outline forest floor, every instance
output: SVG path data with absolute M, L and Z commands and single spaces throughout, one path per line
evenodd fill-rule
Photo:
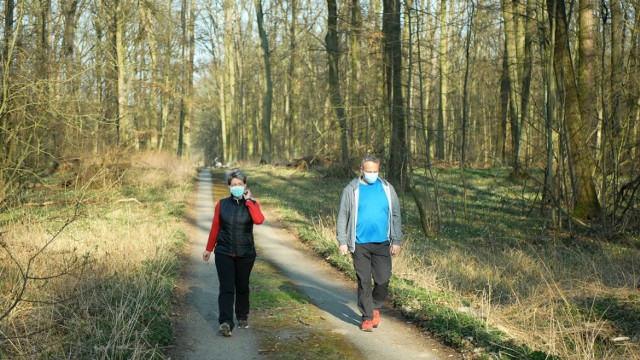
M 370 334 L 359 330 L 359 316 L 356 304 L 355 283 L 314 253 L 305 248 L 292 232 L 283 227 L 277 214 L 271 210 L 263 208 L 267 221 L 254 229 L 259 255 L 252 277 L 252 310 L 249 329 L 234 329 L 232 338 L 225 338 L 217 333 L 217 278 L 213 262 L 205 263 L 201 257 L 207 238 L 217 192 L 227 191 L 225 184 L 215 184 L 212 196 L 209 170 L 201 169 L 199 174 L 198 195 L 190 215 L 191 221 L 176 304 L 174 313 L 175 345 L 166 354 L 173 359 L 193 359 L 214 358 L 237 359 L 272 358 L 320 358 L 343 359 L 358 357 L 369 359 L 460 359 L 464 356 L 431 338 L 416 326 L 405 321 L 401 315 L 389 308 L 382 311 L 383 323 Z M 279 276 L 285 278 L 274 292 L 283 293 L 292 291 L 287 285 L 294 284 L 295 291 L 303 293 L 303 297 L 291 296 L 284 305 L 270 307 L 259 297 L 265 293 L 265 279 Z

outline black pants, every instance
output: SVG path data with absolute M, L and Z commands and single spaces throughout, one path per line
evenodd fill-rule
M 215 254 L 215 262 L 220 286 L 218 299 L 219 313 L 219 324 L 227 322 L 232 330 L 234 326 L 233 317 L 235 304 L 235 313 L 237 320 L 246 320 L 249 313 L 249 282 L 250 274 L 254 265 L 255 257 L 234 257 L 227 255 L 219 254 Z
M 353 261 L 358 283 L 358 307 L 362 315 L 362 320 L 371 320 L 373 316 L 373 309 L 379 309 L 383 305 L 388 293 L 388 286 L 392 271 L 392 263 L 389 242 L 383 243 L 374 243 L 356 244 L 355 250 L 352 254 Z M 372 289 L 372 278 L 373 276 L 374 285 Z

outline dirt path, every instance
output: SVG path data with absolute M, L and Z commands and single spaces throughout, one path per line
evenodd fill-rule
M 461 355 L 429 338 L 415 327 L 403 321 L 397 313 L 387 309 L 380 310 L 384 321 L 373 333 L 361 332 L 358 327 L 360 319 L 356 304 L 355 283 L 301 246 L 299 241 L 287 230 L 277 225 L 274 214 L 263 208 L 267 220 L 262 225 L 254 227 L 259 256 L 277 267 L 297 285 L 301 291 L 308 295 L 323 314 L 323 318 L 336 333 L 343 335 L 366 354 L 368 359 L 462 359 Z M 205 245 L 213 212 L 209 171 L 201 171 L 196 209 L 197 213 L 197 240 L 191 243 L 180 289 L 183 293 L 182 303 L 177 304 L 176 325 L 176 345 L 168 354 L 174 359 L 253 359 L 262 357 L 258 353 L 258 342 L 253 329 L 236 329 L 232 338 L 224 338 L 217 334 L 217 292 L 218 284 L 214 263 L 204 263 L 200 257 Z

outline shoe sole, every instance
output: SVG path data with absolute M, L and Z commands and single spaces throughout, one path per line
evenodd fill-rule
M 224 337 L 231 337 L 232 335 L 232 333 L 229 327 L 227 326 L 221 326 L 219 330 Z
M 373 325 L 374 328 L 377 328 L 381 323 L 381 321 L 379 320 L 379 322 L 376 324 L 375 322 Z M 378 317 L 378 319 L 380 319 L 380 318 L 379 314 Z M 375 318 L 375 313 L 374 316 Z
M 238 320 L 237 324 L 237 328 L 241 329 L 245 329 L 249 328 L 249 324 L 247 320 L 245 319 L 241 320 Z

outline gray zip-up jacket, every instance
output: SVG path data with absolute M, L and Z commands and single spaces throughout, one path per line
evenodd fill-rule
M 356 227 L 358 215 L 359 183 L 361 178 L 359 177 L 354 179 L 344 188 L 337 217 L 337 225 L 336 234 L 339 245 L 348 245 L 349 251 L 355 252 L 356 231 Z M 388 239 L 391 245 L 400 245 L 403 234 L 401 228 L 401 214 L 399 200 L 394 188 L 388 181 L 380 178 L 389 203 L 389 226 Z

